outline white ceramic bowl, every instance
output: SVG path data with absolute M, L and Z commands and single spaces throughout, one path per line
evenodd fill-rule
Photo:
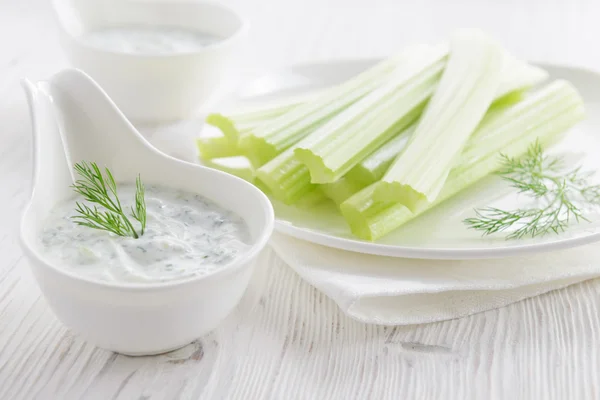
M 26 83 L 33 120 L 34 136 L 34 191 L 21 220 L 21 243 L 43 295 L 58 318 L 66 325 L 99 347 L 131 355 L 144 355 L 161 353 L 186 345 L 217 326 L 238 303 L 248 284 L 256 257 L 266 244 L 273 229 L 273 210 L 267 197 L 252 185 L 234 176 L 172 158 L 153 148 L 122 115 L 102 90 L 85 74 L 76 70 L 67 70 L 58 74 L 49 81 L 36 84 Z M 118 181 L 132 182 L 140 172 L 146 184 L 158 184 L 200 194 L 241 216 L 248 225 L 252 241 L 250 250 L 222 268 L 208 275 L 170 282 L 150 284 L 101 282 L 82 277 L 44 258 L 37 239 L 50 210 L 57 204 L 73 196 L 71 164 L 83 160 L 95 161 L 110 168 Z
M 160 122 L 190 117 L 211 97 L 225 76 L 247 32 L 247 24 L 241 16 L 232 10 L 218 3 L 206 1 L 142 1 L 120 0 L 52 0 L 59 24 L 62 44 L 68 58 L 74 67 L 84 70 L 100 84 L 129 119 L 138 122 Z M 161 26 L 182 28 L 199 31 L 224 38 L 223 40 L 197 51 L 170 55 L 135 55 L 99 49 L 86 44 L 81 38 L 84 33 L 101 28 L 125 26 Z

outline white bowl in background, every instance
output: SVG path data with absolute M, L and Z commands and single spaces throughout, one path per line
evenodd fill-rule
M 175 159 L 156 150 L 141 136 L 92 79 L 79 70 L 65 70 L 45 82 L 25 84 L 32 113 L 34 136 L 34 187 L 31 200 L 25 208 L 21 222 L 21 243 L 42 293 L 53 311 L 62 322 L 91 343 L 103 348 L 130 355 L 145 355 L 162 353 L 186 345 L 216 327 L 238 303 L 248 284 L 256 257 L 266 244 L 273 229 L 274 218 L 271 203 L 262 192 L 246 181 L 222 172 Z M 104 282 L 82 277 L 45 258 L 40 250 L 39 235 L 48 214 L 55 205 L 72 197 L 72 164 L 84 160 L 108 167 L 119 182 L 132 182 L 139 172 L 146 183 L 166 186 L 200 194 L 239 215 L 248 225 L 251 238 L 250 249 L 227 265 L 207 275 L 165 282 L 145 284 Z
M 121 110 L 130 120 L 147 123 L 163 122 L 191 117 L 212 95 L 225 78 L 247 32 L 247 23 L 238 13 L 216 2 L 204 1 L 169 1 L 95 0 L 53 0 L 54 9 L 59 23 L 61 42 L 68 58 L 73 66 L 84 71 L 100 84 Z M 151 55 L 130 54 L 102 49 L 86 43 L 82 38 L 85 33 L 100 29 L 130 26 L 173 27 L 202 32 L 224 38 L 197 51 L 182 53 Z

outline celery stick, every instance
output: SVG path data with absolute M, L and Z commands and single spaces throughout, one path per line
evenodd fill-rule
M 399 134 L 390 140 L 350 170 L 345 177 L 349 178 L 355 181 L 362 182 L 365 186 L 381 179 L 384 175 L 389 167 L 397 156 L 405 147 L 410 137 L 415 130 L 416 124 L 414 124 L 404 130 Z
M 449 59 L 437 89 L 432 98 L 406 148 L 394 162 L 384 177 L 375 194 L 377 199 L 383 201 L 400 201 L 414 212 L 419 208 L 434 201 L 438 195 L 447 177 L 453 162 L 489 107 L 498 91 L 502 76 L 502 62 L 505 55 L 502 49 L 481 33 L 474 31 L 463 31 L 453 35 Z
M 454 168 L 462 164 L 469 164 L 474 159 L 481 157 L 481 148 L 499 148 L 505 145 L 507 138 L 515 138 L 526 122 L 534 126 L 536 122 L 533 116 L 540 114 L 539 121 L 551 117 L 554 113 L 558 114 L 571 105 L 582 105 L 581 97 L 571 84 L 562 80 L 557 80 L 534 92 L 530 93 L 520 103 L 504 107 L 490 109 L 463 149 L 462 153 L 455 164 Z
M 339 114 L 299 143 L 295 151 L 296 157 L 309 168 L 312 183 L 328 183 L 335 182 L 359 162 L 404 128 L 416 121 L 425 107 L 427 101 L 436 89 L 446 63 L 445 57 L 446 53 L 442 49 L 415 57 L 400 68 L 400 74 Z
M 287 97 L 268 102 L 263 102 L 238 105 L 229 111 L 215 112 L 208 115 L 205 121 L 209 124 L 219 128 L 225 136 L 232 140 L 237 141 L 242 134 L 249 131 L 254 128 L 282 115 L 301 104 L 314 100 L 318 96 L 319 92 L 311 92 L 305 94 Z
M 563 81 L 557 81 L 530 95 L 519 103 L 500 109 L 493 110 L 488 113 L 458 159 L 436 202 L 414 214 L 400 202 L 377 201 L 374 194 L 381 182 L 377 182 L 367 187 L 345 201 L 340 208 L 354 235 L 366 240 L 376 240 L 394 230 L 409 220 L 449 198 L 497 169 L 500 164 L 499 152 L 511 157 L 517 157 L 523 154 L 532 142 L 539 138 L 543 145 L 553 142 L 562 133 L 581 120 L 584 116 L 583 102 L 576 90 L 568 83 Z
M 215 158 L 209 160 L 205 160 L 204 164 L 209 167 L 223 171 L 239 177 L 252 183 L 255 179 L 254 170 L 251 164 L 247 158 L 242 156 L 233 156 L 235 157 Z
M 253 184 L 267 195 L 272 195 L 271 191 L 260 180 L 256 179 L 254 168 L 248 159 L 243 156 L 234 156 L 236 157 L 216 158 L 204 161 L 206 166 L 226 172 L 239 177 Z M 327 200 L 327 197 L 320 188 L 312 185 L 311 190 L 305 192 L 296 199 L 294 205 L 301 208 L 309 208 L 319 204 Z
M 316 185 L 310 183 L 310 175 L 306 167 L 296 159 L 292 147 L 282 153 L 266 164 L 256 170 L 256 174 L 263 184 L 267 186 L 274 197 L 286 204 L 293 204 L 301 198 L 302 196 L 315 189 Z
M 525 89 L 529 89 L 548 79 L 548 73 L 540 68 L 521 61 L 505 51 L 502 66 L 502 76 L 498 91 L 496 93 L 496 101 L 502 101 L 502 99 L 509 99 L 511 94 L 517 92 L 521 92 Z
M 338 206 L 350 197 L 362 189 L 367 185 L 362 182 L 358 181 L 348 177 L 341 177 L 338 181 L 321 185 L 320 187 L 325 196 L 326 196 L 334 202 Z
M 320 187 L 314 187 L 314 189 L 303 195 L 295 202 L 294 206 L 301 208 L 310 208 L 320 204 L 328 199 Z
M 215 136 L 213 137 L 201 138 L 197 139 L 197 146 L 201 158 L 207 160 L 207 159 L 229 157 L 234 156 L 238 156 L 242 154 L 236 142 L 224 136 Z
M 500 107 L 509 105 L 517 103 L 522 100 L 525 92 L 525 90 L 518 90 L 509 93 L 500 97 L 495 100 L 490 107 L 490 109 L 494 107 Z
M 400 203 L 394 202 L 378 201 L 374 200 L 374 195 L 377 188 L 381 181 L 377 181 L 358 192 L 342 203 L 339 208 L 344 218 L 348 224 L 353 235 L 364 240 L 374 241 L 384 236 L 397 228 L 410 219 L 413 214 L 410 210 Z
M 330 118 L 349 106 L 382 84 L 397 68 L 399 62 L 396 57 L 384 61 L 340 85 L 328 89 L 314 100 L 299 106 L 266 124 L 257 127 L 241 137 L 240 145 L 245 152 L 260 163 L 266 163 L 283 151 L 296 143 Z
M 230 140 L 237 142 L 243 133 L 248 131 L 262 122 L 249 121 L 251 122 L 249 124 L 248 121 L 237 120 L 235 116 L 216 113 L 212 113 L 207 116 L 205 122 L 220 129 L 224 136 Z M 265 118 L 269 118 L 269 116 L 265 116 Z

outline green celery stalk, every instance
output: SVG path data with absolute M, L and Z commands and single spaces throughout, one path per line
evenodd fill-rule
M 413 213 L 401 203 L 395 202 L 378 201 L 374 200 L 375 192 L 381 180 L 366 187 L 350 197 L 339 206 L 340 211 L 348 224 L 353 235 L 364 240 L 374 241 L 382 237 L 396 229 L 411 218 Z
M 240 136 L 247 132 L 259 124 L 261 122 L 237 120 L 235 116 L 218 113 L 211 113 L 206 117 L 205 122 L 210 125 L 217 127 L 223 134 L 229 140 L 237 142 Z M 272 118 L 274 117 L 265 116 L 265 118 Z
M 216 112 L 211 113 L 207 116 L 205 121 L 210 125 L 214 126 L 221 130 L 226 137 L 233 141 L 238 141 L 243 134 L 280 116 L 291 110 L 299 105 L 313 100 L 317 97 L 318 93 L 312 92 L 306 94 L 288 97 L 269 102 L 255 103 L 235 106 L 232 110 L 228 111 Z
M 348 177 L 343 177 L 336 181 L 336 182 L 324 184 L 319 186 L 324 194 L 326 196 L 334 202 L 338 206 L 350 197 L 362 189 L 367 185 L 362 182 L 358 181 Z
M 295 202 L 294 206 L 296 207 L 309 209 L 313 207 L 322 203 L 328 199 L 320 187 L 313 187 L 315 188 L 302 196 Z
M 396 57 L 382 62 L 362 73 L 337 86 L 327 89 L 313 101 L 305 103 L 263 125 L 258 126 L 240 138 L 240 145 L 247 155 L 260 164 L 264 164 L 306 136 L 329 119 L 355 102 L 382 84 L 396 70 L 399 63 Z
M 242 153 L 237 143 L 224 136 L 215 136 L 211 137 L 201 138 L 197 139 L 197 147 L 201 158 L 206 160 L 214 158 L 219 158 L 237 156 L 241 155 Z
M 375 194 L 379 201 L 399 201 L 414 212 L 419 208 L 435 201 L 446 179 L 454 161 L 475 129 L 494 99 L 502 79 L 502 68 L 505 54 L 501 48 L 478 31 L 462 31 L 453 35 L 452 39 L 449 59 L 437 89 L 431 99 L 405 149 L 396 159 L 382 180 Z
M 239 177 L 252 183 L 255 181 L 255 177 L 254 170 L 249 160 L 243 156 L 233 156 L 235 157 L 215 158 L 209 159 L 204 161 L 204 165 L 216 169 L 226 172 Z
M 355 165 L 399 132 L 417 120 L 431 95 L 434 93 L 446 64 L 446 51 L 440 49 L 413 58 L 403 66 L 399 75 L 366 96 L 342 112 L 301 141 L 295 149 L 295 156 L 309 169 L 312 183 L 331 183 L 340 178 Z
M 215 158 L 209 160 L 205 160 L 204 165 L 216 169 L 226 172 L 239 177 L 253 184 L 267 195 L 272 195 L 269 189 L 260 181 L 256 179 L 254 168 L 248 159 L 243 156 L 233 156 L 235 157 Z M 317 205 L 327 200 L 327 197 L 319 187 L 313 185 L 312 189 L 299 196 L 294 205 L 301 208 L 309 208 Z
M 410 137 L 416 128 L 416 124 L 414 124 L 390 140 L 350 170 L 345 176 L 355 181 L 363 183 L 365 186 L 381 179 L 384 175 L 394 160 L 398 155 L 406 146 Z
M 495 93 L 496 98 L 495 103 L 500 103 L 505 102 L 507 104 L 519 99 L 524 89 L 528 89 L 548 79 L 548 73 L 540 68 L 521 61 L 517 59 L 509 53 L 504 51 L 502 74 L 501 80 L 498 91 Z
M 338 206 L 350 197 L 367 186 L 381 179 L 389 166 L 400 152 L 405 146 L 416 125 L 413 124 L 370 155 L 346 174 L 345 176 L 332 183 L 327 183 L 320 185 L 324 194 Z
M 533 141 L 539 139 L 543 146 L 555 141 L 564 132 L 581 120 L 585 114 L 583 101 L 572 85 L 564 81 L 556 81 L 524 98 L 521 102 L 492 110 L 485 117 L 457 160 L 438 198 L 430 205 L 414 213 L 398 201 L 378 201 L 375 194 L 382 181 L 376 182 L 358 192 L 341 204 L 340 208 L 354 235 L 365 240 L 376 240 L 386 235 L 408 221 L 463 190 L 496 170 L 501 164 L 499 152 L 511 157 L 517 157 L 525 153 Z
M 310 175 L 306 167 L 297 160 L 294 155 L 293 148 L 290 148 L 277 156 L 272 160 L 256 170 L 256 175 L 263 184 L 268 187 L 272 195 L 277 199 L 287 204 L 294 204 L 303 196 L 315 189 L 318 186 L 310 183 Z

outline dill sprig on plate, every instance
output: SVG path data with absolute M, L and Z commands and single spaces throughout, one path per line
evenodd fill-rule
M 104 175 L 96 163 L 81 162 L 74 165 L 74 169 L 80 177 L 71 187 L 87 201 L 95 204 L 91 207 L 76 201 L 76 212 L 79 214 L 72 217 L 78 225 L 111 232 L 119 236 L 129 236 L 137 239 L 144 233 L 146 225 L 146 208 L 144 196 L 145 190 L 139 175 L 136 180 L 136 186 L 135 205 L 131 207 L 131 216 L 140 223 L 142 231 L 138 234 L 124 211 L 118 196 L 116 182 L 110 170 L 106 167 Z
M 600 185 L 592 185 L 588 181 L 594 173 L 582 171 L 580 167 L 569 169 L 565 168 L 563 160 L 559 157 L 552 157 L 544 155 L 542 147 L 538 141 L 528 148 L 527 154 L 521 159 L 512 158 L 502 155 L 503 165 L 498 174 L 520 192 L 530 196 L 541 206 L 506 210 L 490 207 L 475 210 L 476 216 L 463 221 L 469 228 L 482 231 L 485 236 L 514 228 L 505 238 L 509 239 L 519 239 L 525 237 L 534 237 L 563 232 L 571 222 L 588 221 L 583 212 L 586 207 L 600 205 Z

